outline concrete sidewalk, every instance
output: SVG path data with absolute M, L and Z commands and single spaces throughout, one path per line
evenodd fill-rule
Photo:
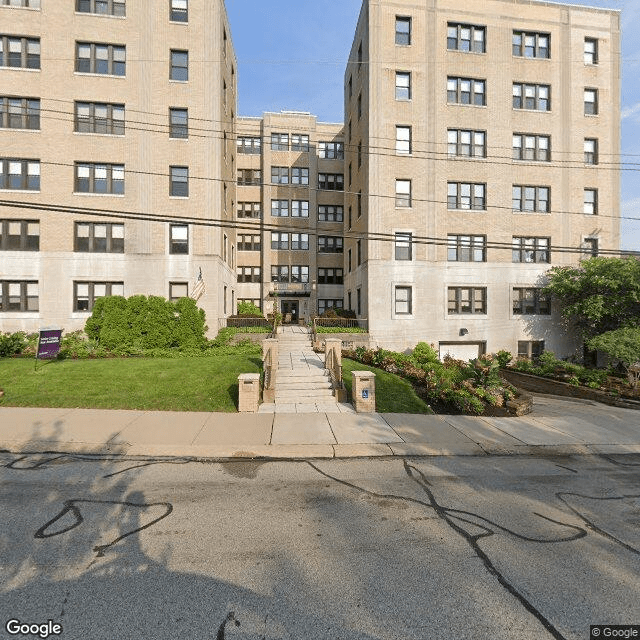
M 601 405 L 595 402 L 570 400 L 547 396 L 535 396 L 534 412 L 528 416 L 503 418 L 442 415 L 330 413 L 250 414 L 192 413 L 79 409 L 23 408 L 0 408 L 0 449 L 17 453 L 54 452 L 136 456 L 219 458 L 279 458 L 292 459 L 377 456 L 479 455 L 640 453 L 640 412 Z

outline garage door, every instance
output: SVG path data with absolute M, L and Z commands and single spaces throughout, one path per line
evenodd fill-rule
M 447 354 L 451 357 L 458 360 L 467 361 L 478 358 L 481 352 L 481 343 L 440 343 L 439 348 L 440 354 L 440 358 L 442 361 Z

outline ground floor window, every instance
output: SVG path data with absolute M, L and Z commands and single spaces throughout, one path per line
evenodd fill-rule
M 327 310 L 332 309 L 344 309 L 344 304 L 343 299 L 318 299 L 318 314 L 323 315 Z
M 114 296 L 124 296 L 124 282 L 74 282 L 74 311 L 92 311 L 96 300 L 101 297 Z
M 175 302 L 182 298 L 188 297 L 188 283 L 184 282 L 170 282 L 169 285 L 169 298 L 171 302 Z
M 0 312 L 25 312 L 23 311 L 36 312 L 39 310 L 39 285 L 37 281 L 18 281 L 0 280 Z
M 545 342 L 543 341 L 518 341 L 518 359 L 537 360 L 544 351 Z

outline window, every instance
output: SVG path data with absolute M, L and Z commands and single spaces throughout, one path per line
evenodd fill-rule
M 598 90 L 586 88 L 584 91 L 584 111 L 585 115 L 598 115 Z
M 309 185 L 309 168 L 293 167 L 291 169 L 291 185 Z
M 512 42 L 512 54 L 517 57 L 538 58 L 546 59 L 550 58 L 550 34 L 546 33 L 542 33 L 518 31 L 513 31 Z
M 358 168 L 361 168 L 362 164 L 362 141 L 359 141 L 357 149 L 357 158 Z
M 551 303 L 550 296 L 543 293 L 540 288 L 529 288 L 513 287 L 513 315 L 551 315 Z
M 362 240 L 358 239 L 356 243 L 357 266 L 360 266 L 362 263 Z
M 126 16 L 126 0 L 76 0 L 76 11 L 79 12 L 122 17 Z
M 523 212 L 546 213 L 550 213 L 550 191 L 549 187 L 514 185 L 512 189 L 512 203 L 513 211 Z
M 412 207 L 411 180 L 396 179 L 396 186 L 395 207 Z
M 343 253 L 343 237 L 322 236 L 318 236 L 318 253 Z
M 395 44 L 400 45 L 411 45 L 411 17 L 396 16 L 395 23 Z
M 255 185 L 260 186 L 262 179 L 261 169 L 237 169 L 237 184 L 241 186 L 250 186 Z
M 487 246 L 486 236 L 482 235 L 457 235 L 449 234 L 448 239 L 447 260 L 452 262 L 456 261 L 463 262 L 486 262 L 486 244 Z
M 177 302 L 179 299 L 188 297 L 188 283 L 184 282 L 169 282 L 169 300 L 172 302 Z
M 26 190 L 39 191 L 40 187 L 40 161 L 36 160 L 0 158 L 0 189 L 17 190 Z
M 189 167 L 169 167 L 169 195 L 181 198 L 189 198 Z
M 170 0 L 170 20 L 176 22 L 188 22 L 188 0 Z
M 486 314 L 486 305 L 487 289 L 483 287 L 448 287 L 448 315 L 471 314 Z
M 275 217 L 289 217 L 289 200 L 271 200 L 271 215 Z
M 83 102 L 76 102 L 75 101 L 75 108 L 74 131 L 80 133 L 104 134 L 109 135 L 124 135 L 125 131 L 125 104 L 118 104 Z
M 261 153 L 261 138 L 254 136 L 241 136 L 237 138 L 237 149 L 238 153 L 258 155 Z
M 593 38 L 585 38 L 584 43 L 584 63 L 592 65 L 598 64 L 598 40 Z
M 6 35 L 0 35 L 0 66 L 5 67 L 32 69 L 40 69 L 40 39 Z
M 305 251 L 309 249 L 309 234 L 305 233 L 291 233 L 291 251 Z
M 486 30 L 484 26 L 479 26 L 464 24 L 452 23 L 448 23 L 447 36 L 447 46 L 448 50 L 454 50 L 466 52 L 485 53 L 486 47 L 485 41 L 486 39 Z
M 550 239 L 545 237 L 513 237 L 512 262 L 517 263 L 550 263 Z
M 352 270 L 352 248 L 348 249 L 347 269 L 347 270 L 349 274 Z
M 395 260 L 399 260 L 408 261 L 412 260 L 412 233 L 406 232 L 395 232 Z
M 289 266 L 285 265 L 272 265 L 271 270 L 271 281 L 276 282 L 289 283 Z
M 169 138 L 181 138 L 185 139 L 188 138 L 188 109 L 184 108 L 169 108 Z
M 363 49 L 362 40 L 359 44 L 357 54 L 358 69 L 358 73 L 362 72 L 361 71 L 363 59 Z
M 362 315 L 362 292 L 361 288 L 357 288 L 356 293 L 357 311 L 357 315 L 360 316 Z
M 362 116 L 363 111 L 362 108 L 362 93 L 360 93 L 357 100 L 357 111 L 358 118 L 359 120 Z
M 280 232 L 271 232 L 271 250 L 280 250 L 284 251 L 289 249 L 289 234 Z
M 482 158 L 486 157 L 486 132 L 482 131 L 448 129 L 448 153 L 449 157 L 471 157 Z
M 406 286 L 395 286 L 395 315 L 408 315 L 412 314 L 412 287 Z
M 40 227 L 38 220 L 28 220 L 0 219 L 0 250 L 19 251 L 39 251 Z
M 88 222 L 76 222 L 74 226 L 74 252 L 105 253 L 124 253 L 124 224 L 116 223 Z
M 37 312 L 39 309 L 39 286 L 37 281 L 18 281 L 0 280 L 0 312 Z
M 319 158 L 328 159 L 344 159 L 344 146 L 342 142 L 318 142 L 318 154 Z
M 28 8 L 39 9 L 41 5 L 40 0 L 1 0 L 0 5 L 15 7 L 23 7 Z
M 344 191 L 344 174 L 340 174 L 318 173 L 318 188 L 324 190 L 329 190 Z
M 550 85 L 518 83 L 513 83 L 513 108 L 530 110 L 547 111 L 551 111 L 550 96 Z
M 362 191 L 358 191 L 358 193 L 356 197 L 356 207 L 358 211 L 358 217 L 359 219 L 362 215 Z
M 485 92 L 486 81 L 468 78 L 448 77 L 447 82 L 447 103 L 452 104 L 472 105 L 481 106 L 486 105 L 486 90 Z
M 261 251 L 261 234 L 241 234 L 237 236 L 237 243 L 238 251 Z
M 5 97 L 0 97 L 0 128 L 26 129 L 40 130 L 40 100 L 33 98 Z
M 545 341 L 518 341 L 518 359 L 537 360 L 541 356 L 544 351 Z
M 592 165 L 598 165 L 598 140 L 594 139 L 584 138 L 584 160 L 585 164 Z
M 287 167 L 283 167 L 273 166 L 271 169 L 271 184 L 289 184 L 289 171 Z
M 590 258 L 591 257 L 597 257 L 599 253 L 599 243 L 598 238 L 588 237 L 590 238 L 584 238 L 583 243 L 583 254 Z
M 189 254 L 189 227 L 185 224 L 169 224 L 169 254 Z
M 188 81 L 188 51 L 182 50 L 170 50 L 170 80 L 185 82 Z
M 343 222 L 343 206 L 337 205 L 318 205 L 318 221 L 323 222 Z
M 244 267 L 237 267 L 237 279 L 238 283 L 261 283 L 261 267 L 257 266 L 246 266 Z
M 447 208 L 451 210 L 486 210 L 486 184 L 480 184 L 466 183 L 448 182 Z
M 551 159 L 550 154 L 550 137 L 545 135 L 525 134 L 513 134 L 513 151 L 512 155 L 513 159 L 518 160 L 544 161 L 548 163 Z
M 291 217 L 309 218 L 309 201 L 299 200 L 291 200 Z
M 344 304 L 342 299 L 318 299 L 318 314 L 323 315 L 327 311 L 331 309 L 343 309 L 343 304 Z
M 289 147 L 289 135 L 285 133 L 271 133 L 271 149 L 275 151 L 288 151 Z
M 411 72 L 401 72 L 396 72 L 395 93 L 395 100 L 411 100 Z
M 76 42 L 76 51 L 75 72 L 104 75 L 125 76 L 126 68 L 126 50 L 125 46 L 98 43 Z
M 396 154 L 408 155 L 412 153 L 412 143 L 411 126 L 400 126 L 399 124 L 396 128 Z
M 296 283 L 309 283 L 309 266 L 305 265 L 292 265 L 291 268 L 291 282 Z
M 124 165 L 107 164 L 85 163 L 75 162 L 75 193 L 87 193 L 120 195 L 124 194 Z
M 309 136 L 301 134 L 291 134 L 291 151 L 308 152 L 309 150 Z
M 261 206 L 261 202 L 238 202 L 237 207 L 237 218 L 252 218 L 259 219 L 262 217 Z
M 348 98 L 350 99 L 352 98 L 353 90 L 353 83 L 352 76 L 350 75 L 348 83 Z
M 339 268 L 318 268 L 318 284 L 335 284 L 342 285 L 344 277 L 343 274 L 343 269 Z
M 588 215 L 597 215 L 598 211 L 598 193 L 597 189 L 587 188 L 584 191 L 584 201 L 583 212 Z
M 80 282 L 74 281 L 74 305 L 73 310 L 77 312 L 92 311 L 95 303 L 96 299 L 109 296 L 124 296 L 124 282 Z

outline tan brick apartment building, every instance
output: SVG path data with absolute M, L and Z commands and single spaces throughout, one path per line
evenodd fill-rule
M 346 72 L 344 125 L 321 124 L 310 114 L 288 112 L 236 119 L 236 66 L 223 0 L 146 0 L 0 1 L 2 57 L 0 75 L 3 200 L 151 215 L 160 221 L 2 207 L 0 256 L 2 292 L 1 330 L 35 329 L 44 324 L 81 329 L 96 296 L 114 293 L 177 296 L 189 293 L 200 268 L 208 290 L 199 300 L 214 334 L 218 320 L 233 312 L 237 300 L 253 300 L 269 312 L 273 300 L 296 321 L 340 304 L 368 320 L 373 342 L 402 350 L 423 339 L 462 356 L 504 348 L 529 354 L 543 345 L 563 355 L 575 347 L 560 336 L 556 309 L 539 293 L 540 277 L 551 265 L 576 263 L 581 254 L 619 247 L 619 175 L 611 166 L 619 153 L 620 36 L 618 12 L 540 2 L 470 0 L 462 6 L 452 0 L 364 0 Z

